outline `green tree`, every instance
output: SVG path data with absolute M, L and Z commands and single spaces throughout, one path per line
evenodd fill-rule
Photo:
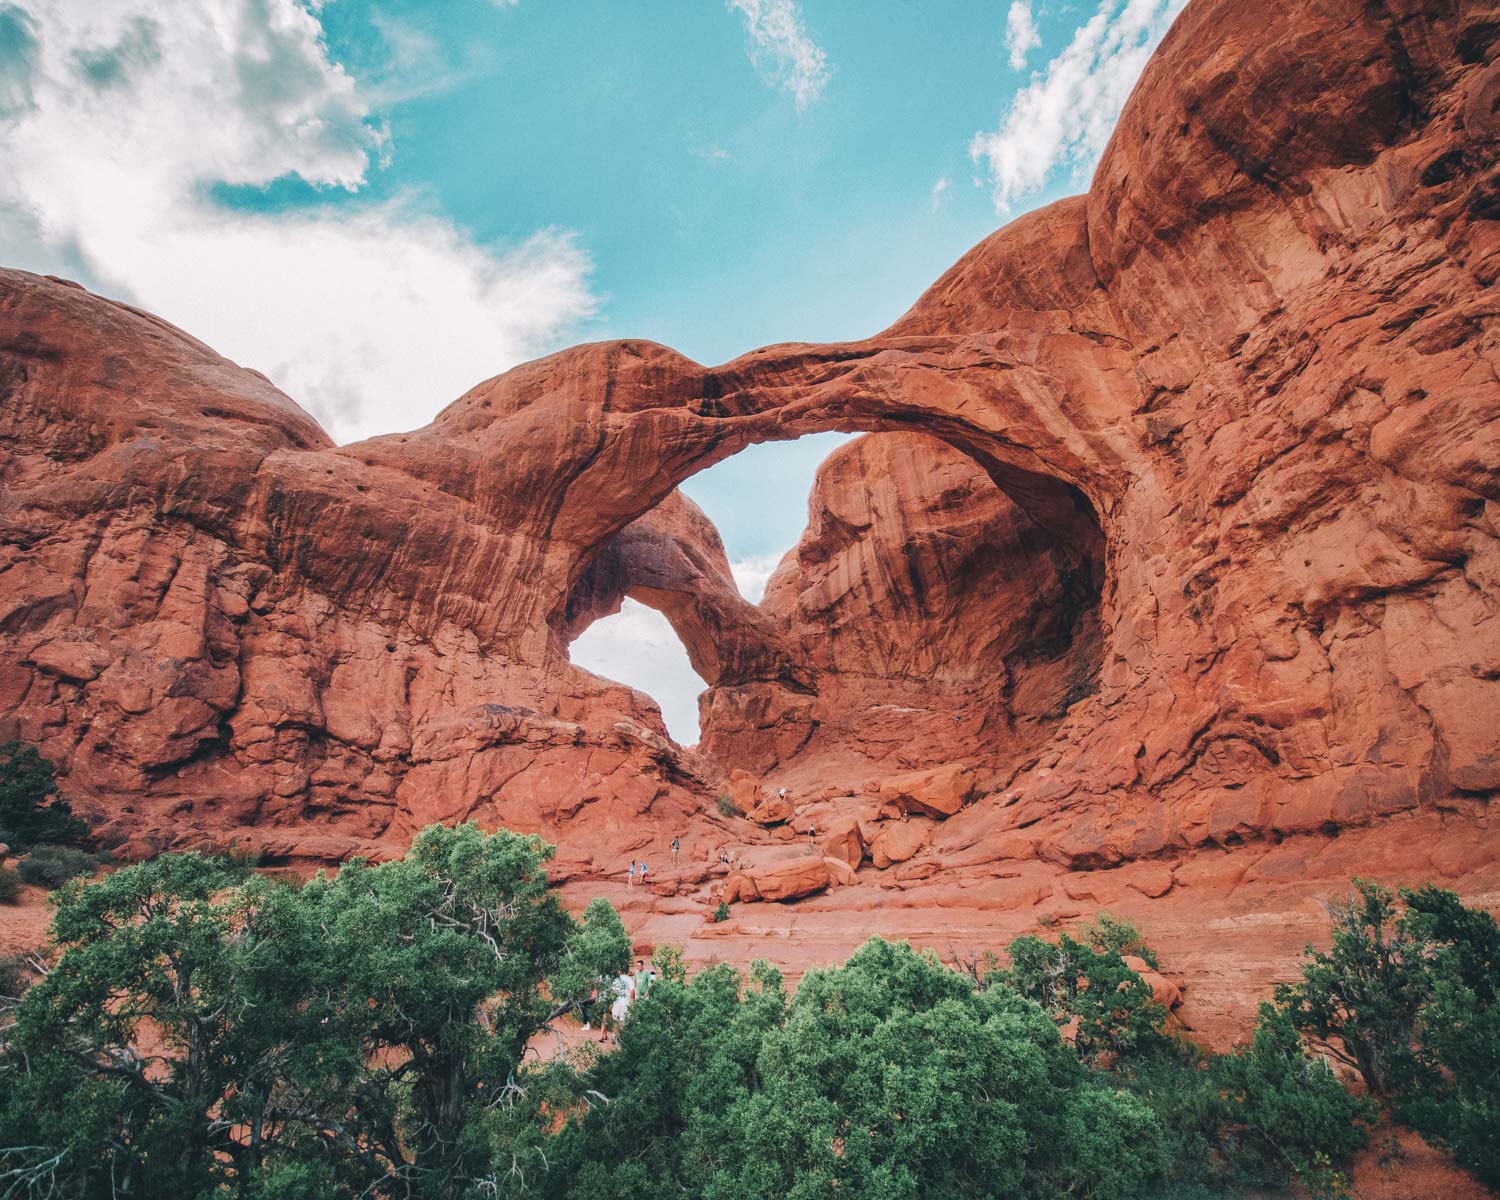
M 1059 1025 L 1076 1023 L 1075 1046 L 1086 1063 L 1098 1064 L 1160 1048 L 1165 1038 L 1166 1009 L 1154 1001 L 1150 986 L 1124 960 L 1121 950 L 1133 953 L 1143 950 L 1154 966 L 1154 955 L 1139 942 L 1139 934 L 1128 923 L 1110 921 L 1084 931 L 1087 940 L 1080 942 L 1063 932 L 1054 943 L 1029 935 L 1015 939 L 1007 949 L 1011 964 L 998 977 L 1049 1013 Z
M 1312 1036 L 1328 1053 L 1360 1072 L 1372 1096 L 1384 1099 L 1398 1082 L 1410 1080 L 1413 1068 L 1412 1048 L 1418 1015 L 1429 989 L 1422 946 L 1396 918 L 1396 895 L 1377 883 L 1355 878 L 1353 894 L 1331 907 L 1332 945 L 1327 953 L 1308 946 L 1300 982 L 1277 988 L 1277 1002 L 1287 1008 L 1296 1027 Z
M 1465 907 L 1454 893 L 1430 886 L 1395 894 L 1375 883 L 1356 879 L 1354 895 L 1334 908 L 1332 947 L 1325 953 L 1308 948 L 1301 981 L 1278 988 L 1278 1001 L 1296 1027 L 1360 1072 L 1373 1096 L 1389 1103 L 1394 1113 L 1430 1138 L 1448 1144 L 1456 1158 L 1492 1186 L 1500 1183 L 1500 1154 L 1493 1132 L 1500 1114 L 1500 928 L 1486 912 Z
M 1268 1179 L 1279 1183 L 1288 1172 L 1314 1184 L 1326 1171 L 1324 1164 L 1338 1164 L 1367 1142 L 1364 1124 L 1375 1118 L 1374 1104 L 1349 1092 L 1324 1061 L 1308 1055 L 1290 1011 L 1263 1002 L 1251 1045 L 1215 1060 L 1213 1072 L 1228 1102 L 1227 1122 L 1244 1131 L 1247 1145 L 1237 1150 L 1242 1171 L 1248 1160 L 1259 1159 L 1268 1170 Z
M 85 823 L 73 815 L 69 804 L 58 796 L 53 766 L 33 748 L 14 741 L 0 744 L 0 840 L 8 841 L 14 851 L 42 842 L 64 844 L 78 841 L 89 833 Z
M 727 1197 L 839 1195 L 878 1198 L 1039 1195 L 1122 1198 L 1136 1195 L 1165 1169 L 1160 1128 L 1144 1104 L 1086 1071 L 1045 1012 L 997 979 L 983 988 L 926 954 L 876 939 L 839 967 L 809 972 L 788 1004 L 776 974 L 761 967 L 745 982 L 723 967 L 711 968 L 688 983 L 665 976 L 626 1026 L 618 1052 L 601 1061 L 587 1082 L 600 1099 L 575 1115 L 559 1137 L 546 1194 L 578 1200 L 617 1195 Z
M 233 935 L 254 936 L 257 890 L 232 891 L 224 900 L 215 897 L 230 882 L 219 865 L 198 855 L 181 855 L 130 868 L 90 888 L 70 883 L 62 893 L 52 935 L 63 951 L 57 966 L 22 997 L 0 1066 L 4 1106 L 0 1114 L 0 1140 L 12 1178 L 66 1179 L 75 1195 L 109 1194 L 111 1186 L 128 1194 L 206 1195 L 233 1170 L 219 1155 L 239 1152 L 218 1112 L 233 1082 L 255 1074 L 240 1060 L 248 1051 L 262 1059 L 265 1046 L 250 1051 L 244 1036 L 262 1039 L 259 1020 L 244 1030 L 225 1018 L 239 999 L 243 955 L 234 954 Z
M 335 1018 L 367 1067 L 356 1090 L 357 1105 L 387 1172 L 425 1195 L 455 1197 L 488 1177 L 497 1111 L 509 1112 L 518 1093 L 517 1073 L 528 1040 L 554 1016 L 584 1001 L 598 978 L 625 969 L 631 947 L 609 905 L 591 905 L 580 929 L 550 890 L 543 868 L 553 849 L 539 839 L 502 833 L 487 836 L 472 824 L 453 829 L 431 826 L 418 835 L 406 859 L 373 867 L 358 866 L 303 888 L 302 898 L 326 934 L 328 978 L 316 981 L 337 999 Z
M 1411 935 L 1425 946 L 1430 988 L 1419 1015 L 1414 1078 L 1395 1106 L 1399 1116 L 1430 1138 L 1447 1144 L 1459 1162 L 1475 1172 L 1491 1189 L 1500 1188 L 1500 1031 L 1500 927 L 1489 913 L 1465 907 L 1454 893 L 1430 886 L 1401 893 L 1407 909 L 1401 919 Z
M 70 883 L 61 891 L 52 933 L 58 952 L 56 966 L 21 999 L 0 1058 L 0 1184 L 58 1183 L 77 1196 L 459 1196 L 485 1185 L 507 1130 L 527 1145 L 536 1127 L 522 1059 L 527 1041 L 554 1016 L 579 1002 L 598 976 L 625 965 L 630 948 L 613 910 L 592 904 L 580 927 L 548 889 L 543 867 L 552 849 L 537 839 L 469 827 L 424 830 L 406 859 L 376 866 L 356 861 L 298 891 L 199 856 L 172 855 L 122 870 L 95 884 Z

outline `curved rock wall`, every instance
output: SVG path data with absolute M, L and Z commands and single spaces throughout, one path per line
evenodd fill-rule
M 771 578 L 759 611 L 779 631 L 784 659 L 801 665 L 795 685 L 753 676 L 722 679 L 703 697 L 703 752 L 718 761 L 763 772 L 777 770 L 802 791 L 842 784 L 854 790 L 883 773 L 960 762 L 992 768 L 1038 748 L 1066 709 L 1096 689 L 1099 664 L 1098 595 L 1087 573 L 1009 498 L 970 457 L 930 435 L 873 434 L 844 445 L 820 467 L 812 492 L 807 532 Z
M 1499 7 L 1491 0 L 1273 0 L 1263 5 L 1194 0 L 1160 48 L 1124 113 L 1089 193 L 1018 219 L 974 249 L 889 330 L 859 344 L 773 347 L 711 369 L 640 341 L 578 347 L 478 385 L 424 429 L 336 449 L 287 398 L 174 329 L 63 284 L 9 271 L 0 276 L 0 715 L 65 767 L 71 792 L 121 836 L 154 846 L 247 830 L 279 852 L 332 855 L 464 815 L 546 831 L 579 861 L 662 829 L 718 819 L 703 807 L 724 767 L 667 743 L 650 702 L 568 665 L 565 644 L 580 622 L 634 587 L 705 633 L 696 654 L 722 682 L 709 699 L 706 745 L 767 745 L 764 717 L 725 700 L 749 680 L 834 706 L 806 747 L 833 755 L 853 747 L 863 661 L 889 686 L 892 646 L 844 620 L 864 599 L 833 584 L 863 552 L 829 519 L 810 533 L 801 583 L 785 577 L 757 613 L 737 604 L 675 484 L 750 443 L 823 430 L 923 432 L 961 451 L 1009 499 L 1028 571 L 1097 600 L 1099 681 L 1035 742 L 999 736 L 997 698 L 954 753 L 987 767 L 988 794 L 947 822 L 944 844 L 1083 865 L 1220 842 L 1333 830 L 1435 807 L 1481 817 L 1500 782 L 1493 716 L 1500 708 L 1496 278 L 1500 271 Z M 699 557 L 622 581 L 607 560 L 654 510 Z M 791 763 L 812 709 L 769 739 L 778 763 Z

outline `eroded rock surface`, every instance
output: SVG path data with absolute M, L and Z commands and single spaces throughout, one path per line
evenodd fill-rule
M 235 840 L 290 860 L 397 851 L 422 823 L 470 818 L 540 832 L 560 843 L 559 876 L 579 888 L 645 856 L 660 873 L 673 835 L 686 846 L 662 935 L 696 927 L 726 849 L 828 835 L 827 849 L 788 870 L 794 890 L 870 848 L 884 920 L 893 902 L 1073 916 L 1096 904 L 1046 880 L 1119 864 L 1139 885 L 1109 890 L 1171 909 L 1214 892 L 1193 864 L 1213 861 L 1346 863 L 1331 851 L 1356 844 L 1392 874 L 1482 883 L 1496 855 L 1489 808 L 1500 783 L 1500 528 L 1500 300 L 1500 4 L 1481 1 L 1194 0 L 1160 47 L 1128 105 L 1088 193 L 1022 217 L 975 247 L 891 328 L 861 343 L 775 346 L 710 369 L 643 341 L 580 346 L 477 385 L 423 429 L 339 448 L 271 384 L 160 321 L 57 280 L 0 272 L 0 734 L 34 740 L 61 769 L 69 796 L 124 853 Z M 821 473 L 807 533 L 758 606 L 739 598 L 712 525 L 674 490 L 684 478 L 752 443 L 832 429 L 875 434 L 837 453 Z M 569 665 L 567 642 L 627 595 L 665 611 L 709 682 L 698 751 L 672 744 L 650 699 Z M 714 801 L 735 766 L 791 791 L 792 816 L 771 830 L 720 813 Z M 870 888 L 854 885 L 801 902 L 848 912 Z M 1266 898 L 1282 883 L 1241 875 L 1223 885 Z

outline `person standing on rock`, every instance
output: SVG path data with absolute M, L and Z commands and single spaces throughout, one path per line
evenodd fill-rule
M 677 868 L 680 849 L 680 841 L 678 837 L 674 836 L 671 846 L 671 856 L 674 869 Z
M 636 864 L 634 860 L 630 860 L 627 876 L 627 889 L 634 888 L 636 872 Z
M 639 867 L 639 876 L 640 884 L 644 887 L 646 883 L 647 870 L 648 870 L 646 863 L 642 861 Z

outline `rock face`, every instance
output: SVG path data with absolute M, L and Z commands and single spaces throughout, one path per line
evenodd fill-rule
M 851 795 L 943 819 L 932 843 L 954 873 L 1003 859 L 1088 867 L 1443 813 L 1480 842 L 1500 776 L 1494 717 L 1500 710 L 1500 302 L 1500 4 L 1194 0 L 1162 44 L 1124 113 L 1088 193 L 1020 218 L 975 247 L 891 328 L 862 343 L 775 346 L 711 369 L 648 342 L 584 345 L 477 385 L 424 429 L 339 448 L 271 384 L 158 320 L 52 279 L 0 272 L 0 734 L 35 740 L 65 773 L 68 795 L 128 853 L 233 838 L 314 859 L 398 848 L 422 823 L 475 818 L 560 840 L 562 872 L 584 872 L 681 833 L 695 845 L 769 837 L 714 811 L 728 770 L 746 766 L 804 798 Z M 834 456 L 820 474 L 808 531 L 757 607 L 737 596 L 717 534 L 675 485 L 751 443 L 829 429 L 873 433 Z M 698 752 L 673 745 L 649 699 L 569 665 L 568 641 L 627 595 L 663 610 L 709 683 Z M 878 833 L 870 852 L 896 862 L 892 833 Z
M 808 530 L 771 579 L 754 623 L 742 635 L 759 647 L 769 631 L 777 649 L 762 662 L 797 665 L 777 672 L 705 674 L 714 684 L 702 699 L 703 752 L 767 772 L 780 768 L 807 784 L 847 777 L 854 784 L 872 774 L 935 764 L 1012 761 L 1042 745 L 1069 704 L 1096 689 L 1100 656 L 1098 563 L 1082 563 L 1005 494 L 973 458 L 933 436 L 883 432 L 841 446 L 820 468 L 810 500 Z

